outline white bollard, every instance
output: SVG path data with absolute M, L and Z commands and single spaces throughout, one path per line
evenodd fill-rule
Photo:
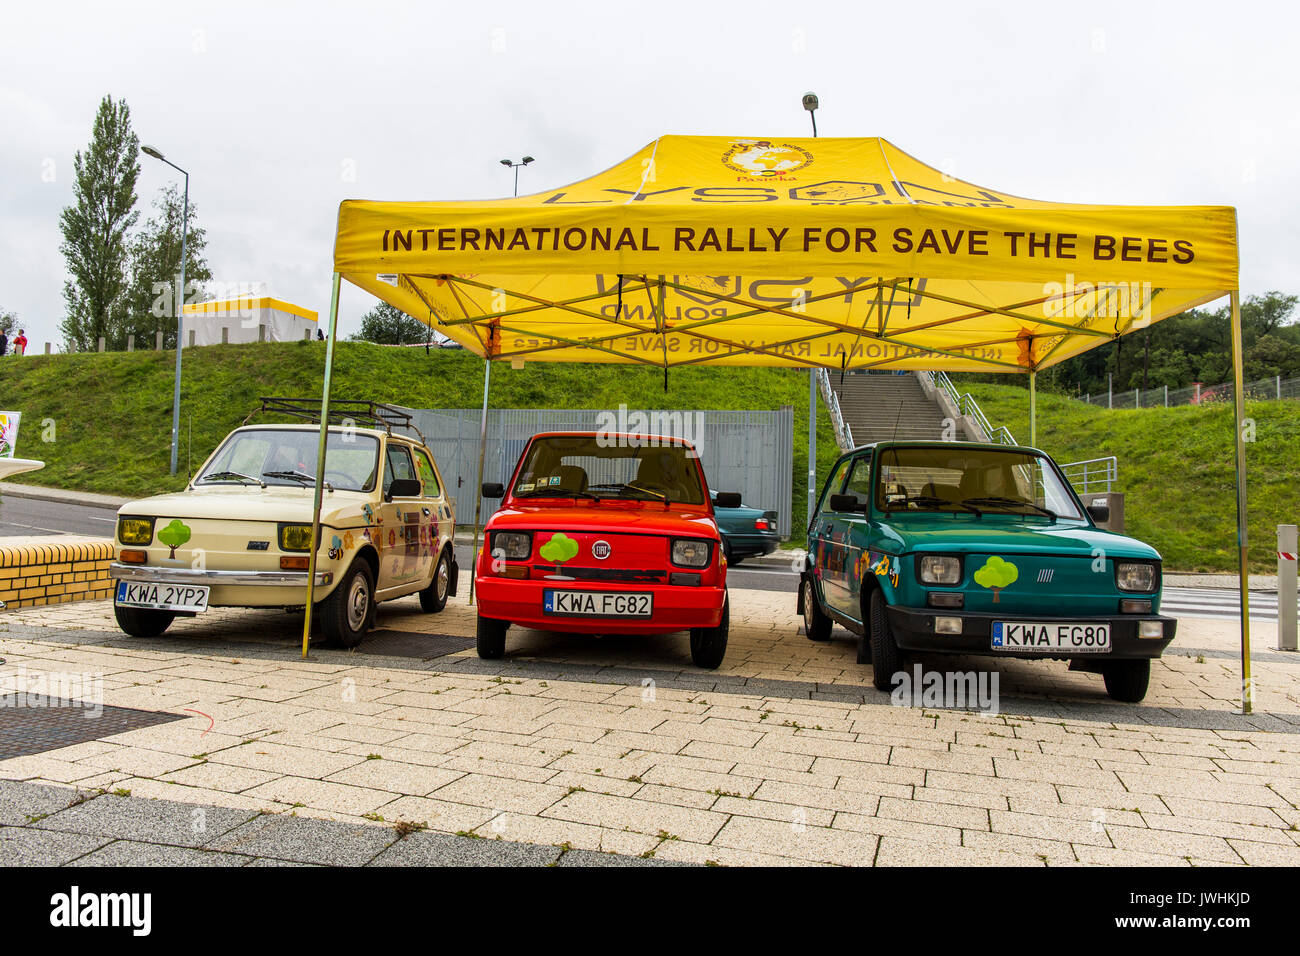
M 1297 552 L 1300 548 L 1297 525 L 1279 525 L 1277 531 L 1278 549 L 1278 616 L 1277 649 L 1294 651 L 1298 649 L 1297 618 Z

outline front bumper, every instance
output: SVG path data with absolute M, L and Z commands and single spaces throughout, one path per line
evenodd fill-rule
M 1156 615 L 1080 615 L 1057 617 L 919 609 L 891 606 L 888 610 L 890 626 L 899 648 L 910 651 L 972 654 L 1033 659 L 1051 658 L 1090 660 L 1158 658 L 1175 636 L 1177 623 L 1175 619 Z M 992 624 L 996 621 L 1010 622 L 1110 624 L 1111 651 L 1099 653 L 1071 653 L 1049 648 L 1041 652 L 1024 650 L 1004 651 L 991 647 Z M 935 633 L 935 617 L 961 618 L 963 631 L 959 634 Z M 1156 638 L 1138 637 L 1139 621 L 1160 621 L 1163 625 L 1163 636 Z
M 268 587 L 307 587 L 308 572 L 296 571 L 236 571 L 204 570 L 185 568 L 167 568 L 145 565 L 124 564 L 116 561 L 110 564 L 109 575 L 111 579 L 135 582 L 199 586 Z M 333 582 L 333 571 L 316 572 L 315 583 L 317 587 L 327 586 Z
M 726 587 L 666 585 L 660 584 L 603 586 L 577 581 L 556 581 L 511 579 L 493 575 L 478 575 L 475 582 L 478 613 L 485 618 L 508 621 L 513 624 L 535 630 L 592 634 L 618 633 L 639 634 L 659 634 L 705 627 L 716 627 L 720 622 L 726 598 Z M 543 610 L 544 594 L 547 589 L 605 591 L 617 590 L 632 593 L 649 593 L 653 595 L 653 610 L 650 618 L 596 617 L 545 614 Z

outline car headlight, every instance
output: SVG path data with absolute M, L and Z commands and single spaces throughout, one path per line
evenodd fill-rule
M 494 532 L 492 536 L 491 551 L 494 556 L 499 555 L 508 560 L 525 560 L 529 558 L 532 550 L 531 543 L 531 533 L 521 532 Z
M 958 557 L 946 555 L 925 555 L 920 558 L 919 567 L 919 575 L 921 582 L 926 584 L 943 585 L 955 585 L 961 582 L 961 562 Z
M 1117 563 L 1116 568 L 1116 576 L 1118 588 L 1125 591 L 1140 592 L 1150 592 L 1155 590 L 1156 580 L 1156 570 L 1154 565 L 1147 563 Z
M 133 545 L 147 545 L 152 542 L 155 518 L 150 517 L 118 517 L 118 538 L 121 543 Z
M 307 552 L 311 549 L 312 535 L 312 525 L 282 523 L 278 527 L 279 550 L 286 551 Z
M 709 562 L 711 549 L 708 541 L 700 539 L 677 539 L 672 542 L 671 555 L 671 560 L 673 564 L 684 567 L 701 568 L 706 566 Z

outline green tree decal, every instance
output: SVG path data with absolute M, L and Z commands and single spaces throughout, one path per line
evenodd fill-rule
M 973 576 L 975 583 L 993 591 L 994 603 L 998 603 L 1000 590 L 1005 588 L 1016 581 L 1018 577 L 1018 569 L 1014 564 L 996 556 L 990 556 L 982 567 L 977 570 Z
M 558 566 L 576 556 L 579 550 L 579 544 L 561 532 L 553 534 L 546 544 L 539 549 L 539 555 L 545 560 Z
M 178 519 L 173 519 L 169 524 L 158 532 L 158 539 L 170 548 L 169 558 L 175 559 L 176 555 L 176 549 L 190 540 L 191 534 L 190 528 Z

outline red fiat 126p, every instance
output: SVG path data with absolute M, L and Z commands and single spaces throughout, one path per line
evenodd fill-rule
M 727 647 L 729 616 L 726 585 L 726 563 L 703 470 L 693 446 L 684 440 L 651 436 L 585 432 L 540 434 L 532 438 L 519 461 L 507 492 L 500 483 L 483 483 L 483 496 L 505 500 L 486 525 L 486 540 L 477 560 L 475 581 L 478 598 L 477 648 L 480 658 L 501 658 L 510 624 L 539 630 L 597 634 L 612 633 L 655 634 L 689 630 L 692 661 L 702 668 L 718 668 Z M 739 506 L 739 494 L 718 493 L 718 506 Z

